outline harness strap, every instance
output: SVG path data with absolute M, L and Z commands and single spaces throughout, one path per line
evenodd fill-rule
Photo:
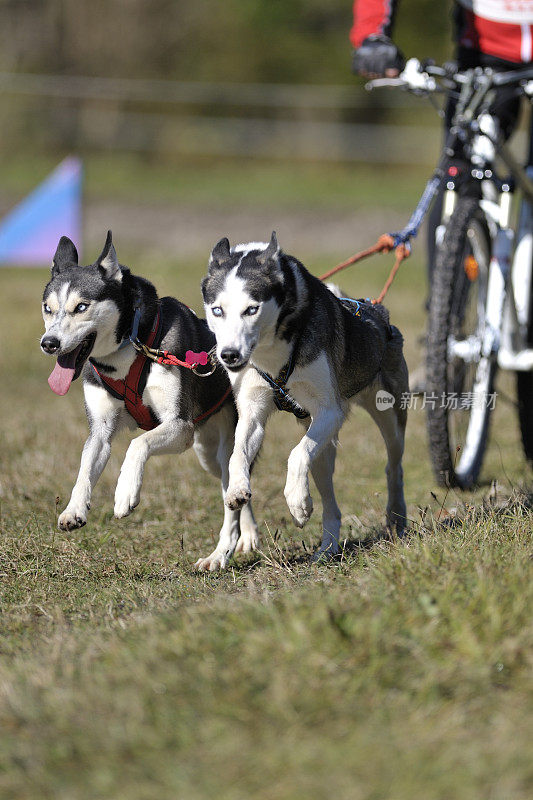
M 92 367 L 107 390 L 115 397 L 123 400 L 128 412 L 136 422 L 138 426 L 144 430 L 152 430 L 158 423 L 151 411 L 142 401 L 142 397 L 150 365 L 148 360 L 144 354 L 139 353 L 132 364 L 125 378 L 118 380 L 101 374 L 92 362 Z M 152 346 L 160 330 L 161 315 L 159 308 L 146 344 L 148 348 Z
M 222 396 L 215 404 L 212 408 L 200 415 L 193 419 L 193 424 L 196 424 L 201 421 L 208 418 L 211 415 L 222 406 L 225 401 L 231 393 L 232 389 L 232 385 L 229 385 L 226 391 Z
M 285 390 L 286 384 L 294 368 L 294 349 L 288 362 L 284 365 L 275 379 L 267 373 L 260 369 L 254 365 L 255 369 L 262 378 L 272 387 L 274 403 L 279 410 L 285 411 L 293 414 L 299 419 L 303 419 L 309 417 L 309 412 L 301 407 Z
M 142 396 L 150 367 L 150 361 L 156 361 L 161 364 L 169 366 L 182 366 L 191 369 L 198 375 L 202 377 L 207 376 L 196 372 L 195 367 L 199 364 L 203 366 L 207 363 L 208 354 L 187 351 L 185 363 L 166 351 L 151 351 L 163 354 L 155 359 L 149 352 L 156 341 L 161 335 L 161 315 L 159 308 L 146 344 L 138 349 L 138 354 L 131 366 L 125 379 L 117 380 L 100 373 L 92 361 L 92 367 L 106 390 L 117 399 L 123 400 L 127 411 L 133 418 L 142 430 L 152 430 L 158 423 L 151 411 L 142 401 Z M 219 409 L 231 393 L 232 389 L 231 384 L 220 399 L 207 411 L 193 419 L 193 425 L 205 420 Z
M 288 393 L 285 389 L 286 384 L 294 369 L 295 353 L 299 344 L 298 341 L 288 361 L 280 371 L 278 375 L 275 379 L 270 375 L 254 365 L 255 369 L 268 384 L 272 387 L 274 396 L 274 403 L 279 410 L 285 411 L 293 414 L 299 419 L 303 419 L 310 416 L 308 411 L 302 408 Z M 364 321 L 364 313 L 375 312 L 373 303 L 369 300 L 359 300 L 351 298 L 343 297 L 339 299 L 348 311 Z M 388 338 L 392 336 L 390 325 L 387 328 Z M 381 368 L 381 361 L 376 374 L 376 376 Z

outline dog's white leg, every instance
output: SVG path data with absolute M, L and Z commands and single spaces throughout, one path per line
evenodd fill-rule
M 119 518 L 129 515 L 139 502 L 144 469 L 146 462 L 150 456 L 159 453 L 182 453 L 193 445 L 194 429 L 193 423 L 178 419 L 173 419 L 163 422 L 152 430 L 146 432 L 132 440 L 128 448 L 120 473 L 115 492 L 114 515 Z
M 240 512 L 240 536 L 236 548 L 236 553 L 247 553 L 259 549 L 260 543 L 260 539 L 257 524 L 253 513 L 251 501 L 243 506 Z
M 333 484 L 333 477 L 336 455 L 336 445 L 331 441 L 315 459 L 311 467 L 312 475 L 320 494 L 323 508 L 322 522 L 323 526 L 323 532 L 321 546 L 315 554 L 313 560 L 317 561 L 322 558 L 329 558 L 337 554 L 339 547 L 338 543 L 341 523 L 341 513 L 336 501 Z
M 260 543 L 258 530 L 252 508 L 251 500 L 240 509 L 239 522 L 239 538 L 235 550 L 236 553 L 247 553 L 258 549 Z M 219 449 L 219 457 L 221 461 L 221 468 L 223 475 L 227 475 L 227 481 L 229 484 L 229 463 L 232 452 L 235 447 L 234 443 L 235 439 L 234 434 L 233 419 L 231 419 L 229 426 L 226 430 L 226 436 L 223 443 Z M 225 496 L 227 498 L 227 483 L 225 487 L 223 481 L 223 490 L 226 489 Z
M 229 461 L 234 441 L 234 411 L 228 408 L 223 410 L 195 432 L 194 448 L 198 458 L 204 469 L 221 478 L 223 498 L 227 490 L 229 475 Z M 225 506 L 224 520 L 217 547 L 208 557 L 199 559 L 194 566 L 201 571 L 221 569 L 225 568 L 233 552 L 247 552 L 258 547 L 259 540 L 250 502 L 243 509 L 231 510 Z
M 297 527 L 303 527 L 310 518 L 313 508 L 312 499 L 309 493 L 309 484 L 308 473 L 313 462 L 328 443 L 335 439 L 344 420 L 344 414 L 340 407 L 331 407 L 324 409 L 319 409 L 312 417 L 312 421 L 307 432 L 296 447 L 291 451 L 288 462 L 287 478 L 285 488 L 285 497 L 291 514 Z
M 86 524 L 88 511 L 90 507 L 92 491 L 106 465 L 110 455 L 112 439 L 117 430 L 120 412 L 118 404 L 104 390 L 86 383 L 84 388 L 87 411 L 90 429 L 90 433 L 83 448 L 78 476 L 72 491 L 69 503 L 58 519 L 58 527 L 63 530 L 71 530 L 81 527 Z
M 219 540 L 215 549 L 209 556 L 197 560 L 194 567 L 200 571 L 213 571 L 225 569 L 228 563 L 235 551 L 237 543 L 239 539 L 239 526 L 240 510 L 232 510 L 225 506 L 224 509 L 224 521 L 219 536 Z
M 224 519 L 216 548 L 208 557 L 198 559 L 194 566 L 200 571 L 213 571 L 225 569 L 236 548 L 239 539 L 241 510 L 237 509 L 232 510 L 225 504 L 224 509 Z M 229 456 L 233 438 L 227 430 L 220 429 L 220 441 L 216 453 L 217 466 L 221 475 L 222 485 L 222 494 L 225 501 L 229 477 Z
M 58 519 L 59 529 L 70 530 L 81 527 L 86 524 L 88 512 L 90 505 L 92 490 L 106 465 L 110 455 L 112 432 L 99 427 L 99 430 L 92 431 L 85 443 L 82 454 L 79 472 L 76 483 L 72 491 L 69 503 Z
M 240 508 L 249 501 L 251 496 L 250 481 L 250 473 L 251 467 L 259 451 L 263 441 L 267 419 L 274 407 L 271 391 L 264 388 L 264 382 L 260 387 L 254 386 L 250 392 L 242 386 L 237 396 L 237 402 L 239 417 L 235 432 L 235 442 L 234 449 L 229 462 L 229 484 L 225 499 L 226 505 L 232 510 Z
M 388 460 L 386 471 L 388 491 L 388 498 L 386 515 L 388 528 L 396 530 L 397 534 L 402 534 L 406 524 L 406 506 L 404 496 L 402 461 L 404 446 L 405 421 L 406 415 L 393 407 L 383 411 L 376 409 L 375 400 L 375 391 L 370 391 L 368 400 L 363 405 L 377 424 L 386 445 Z
M 262 445 L 268 413 L 261 413 L 262 409 L 254 412 L 246 412 L 245 416 L 240 417 L 236 428 L 235 447 L 229 463 L 230 482 L 225 499 L 226 505 L 231 509 L 239 509 L 251 499 L 250 476 L 251 466 Z

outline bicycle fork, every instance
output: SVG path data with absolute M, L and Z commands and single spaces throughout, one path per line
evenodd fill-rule
M 533 175 L 533 151 L 529 159 L 530 164 L 523 172 L 514 170 L 520 177 L 519 182 L 523 190 L 516 239 L 516 245 L 511 268 L 510 259 L 513 246 L 513 238 L 511 234 L 507 248 L 501 247 L 501 261 L 497 261 L 501 275 L 498 288 L 494 291 L 503 291 L 502 304 L 499 329 L 501 333 L 497 350 L 498 364 L 502 369 L 520 371 L 533 371 L 533 349 L 529 340 L 533 259 Z M 504 145 L 499 152 L 510 168 L 515 166 L 513 158 Z M 503 231 L 498 230 L 496 241 Z M 503 278 L 503 288 L 500 286 Z
M 501 348 L 503 323 L 505 301 L 510 277 L 511 260 L 514 238 L 514 232 L 509 226 L 510 204 L 510 192 L 501 192 L 499 204 L 481 201 L 482 206 L 494 229 L 496 224 L 496 234 L 493 245 L 493 250 L 489 266 L 486 307 L 485 312 L 485 326 L 482 342 L 482 357 L 489 358 L 494 355 L 498 354 L 498 362 Z

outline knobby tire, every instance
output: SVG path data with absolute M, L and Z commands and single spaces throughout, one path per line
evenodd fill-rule
M 456 207 L 447 224 L 442 243 L 438 248 L 431 290 L 428 326 L 427 353 L 427 393 L 439 399 L 432 407 L 426 404 L 430 454 L 436 479 L 442 485 L 457 485 L 463 488 L 471 487 L 478 478 L 487 444 L 490 415 L 490 409 L 482 416 L 477 417 L 478 424 L 472 428 L 474 435 L 471 439 L 475 446 L 468 449 L 473 455 L 468 459 L 467 470 L 457 471 L 464 442 L 454 442 L 451 432 L 451 411 L 439 400 L 443 396 L 458 388 L 450 378 L 450 373 L 454 368 L 449 359 L 448 343 L 457 321 L 457 308 L 466 305 L 458 296 L 458 287 L 462 286 L 465 256 L 468 251 L 468 231 L 473 225 L 485 247 L 490 261 L 491 240 L 486 221 L 476 198 L 462 197 L 457 200 Z M 486 377 L 487 395 L 492 391 L 496 365 L 493 359 L 487 366 Z M 472 425 L 473 412 L 470 412 L 468 425 Z

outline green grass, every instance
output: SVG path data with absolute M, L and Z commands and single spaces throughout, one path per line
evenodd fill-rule
M 262 566 L 237 569 L 220 578 L 191 575 L 178 548 L 169 549 L 168 536 L 136 537 L 137 547 L 112 536 L 102 546 L 99 536 L 72 543 L 60 537 L 50 544 L 48 527 L 33 525 L 23 546 L 11 540 L 9 556 L 15 567 L 4 579 L 19 584 L 12 603 L 16 612 L 4 622 L 4 636 L 18 645 L 4 653 L 2 669 L 3 789 L 6 797 L 119 797 L 321 798 L 328 796 L 372 798 L 526 798 L 531 792 L 531 620 L 530 515 L 517 505 L 501 517 L 478 514 L 453 535 L 440 531 L 404 545 L 377 545 L 369 552 L 353 550 L 342 563 L 326 569 L 295 564 L 286 569 Z
M 444 493 L 434 485 L 429 463 L 423 411 L 413 410 L 409 418 L 405 465 L 406 498 L 414 532 L 404 543 L 373 539 L 383 523 L 385 500 L 384 451 L 377 432 L 357 410 L 342 431 L 336 480 L 346 542 L 342 560 L 329 566 L 310 565 L 308 555 L 319 539 L 319 504 L 307 529 L 299 531 L 291 524 L 282 491 L 288 453 L 298 437 L 298 427 L 289 415 L 278 414 L 271 423 L 252 487 L 265 555 L 236 560 L 224 575 L 196 575 L 190 565 L 211 550 L 220 526 L 221 505 L 217 483 L 201 471 L 192 454 L 151 460 L 146 469 L 141 505 L 129 519 L 112 519 L 112 494 L 128 438 L 120 438 L 95 494 L 88 526 L 69 534 L 56 530 L 57 514 L 66 504 L 77 470 L 86 428 L 79 382 L 63 399 L 53 395 L 45 382 L 52 364 L 37 348 L 42 325 L 38 305 L 47 272 L 4 270 L 2 280 L 0 551 L 0 797 L 10 798 L 153 800 L 172 798 L 290 800 L 335 797 L 345 800 L 525 800 L 533 793 L 533 669 L 532 511 L 517 499 L 493 509 L 484 499 L 493 478 L 503 499 L 529 479 L 521 453 L 514 407 L 499 394 L 481 489 L 472 494 Z M 420 356 L 416 343 L 424 328 L 422 265 L 414 259 L 403 267 L 389 296 L 392 318 L 405 333 L 408 362 L 414 367 Z M 133 252 L 123 252 L 124 260 L 154 280 L 161 294 L 180 292 L 182 299 L 199 310 L 198 284 L 205 263 L 164 263 L 147 253 L 140 268 Z M 388 258 L 346 272 L 341 283 L 357 296 L 378 293 L 388 270 Z M 445 526 L 434 523 L 442 508 L 459 510 L 463 523 Z M 337 259 L 309 264 L 317 274 Z M 513 397 L 509 379 L 497 387 Z
M 140 203 L 153 204 L 174 202 L 195 206 L 216 207 L 222 196 L 225 204 L 247 205 L 252 202 L 256 207 L 280 206 L 289 209 L 296 207 L 355 209 L 384 205 L 403 211 L 416 203 L 432 170 L 426 166 L 413 168 L 363 164 L 317 164 L 313 163 L 291 164 L 289 171 L 285 162 L 270 162 L 257 160 L 199 159 L 168 160 L 143 158 L 137 155 L 121 153 L 110 155 L 89 153 L 84 158 L 86 196 L 92 200 L 134 200 Z M 56 166 L 62 156 L 25 155 L 0 161 L 1 191 L 15 202 L 26 194 Z

